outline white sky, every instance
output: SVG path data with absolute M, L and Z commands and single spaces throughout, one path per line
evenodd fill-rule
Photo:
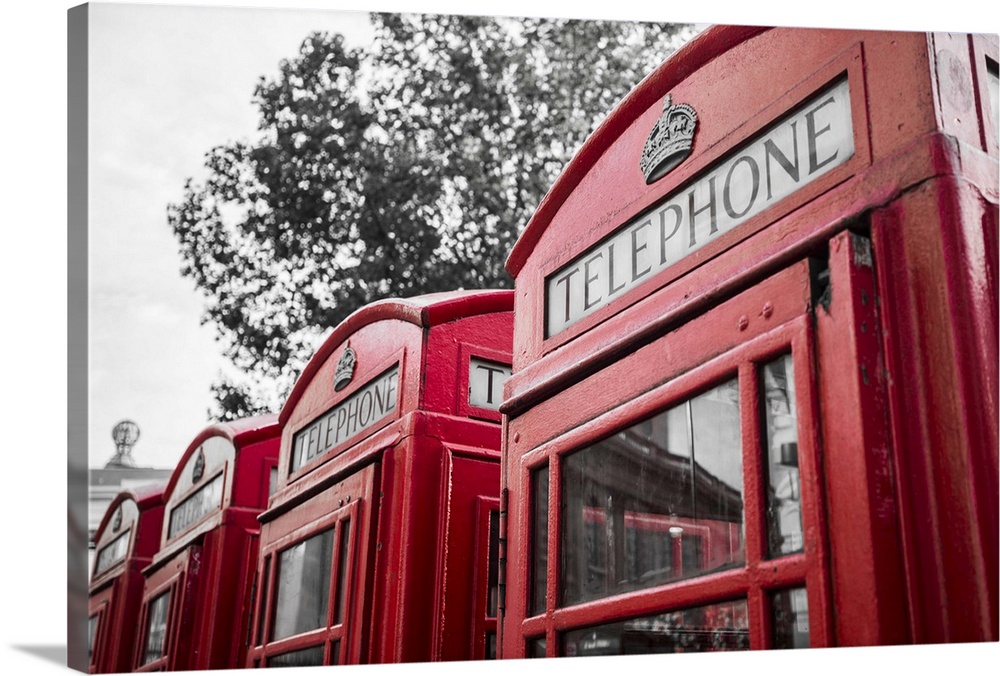
M 259 76 L 276 77 L 280 59 L 293 57 L 304 38 L 313 30 L 339 31 L 355 45 L 370 41 L 372 32 L 365 13 L 153 5 L 93 4 L 90 10 L 90 349 L 90 466 L 102 466 L 114 452 L 111 429 L 122 418 L 132 418 L 141 428 L 134 455 L 138 464 L 171 468 L 194 436 L 211 421 L 206 416 L 211 403 L 210 385 L 224 364 L 212 326 L 199 324 L 203 304 L 192 280 L 181 278 L 178 248 L 166 220 L 166 204 L 180 201 L 186 177 L 204 178 L 203 155 L 213 146 L 254 136 L 258 119 L 251 98 Z
M 0 658 L 8 673 L 65 674 L 67 500 L 62 488 L 67 472 L 67 259 L 66 12 L 77 0 L 34 0 L 5 6 L 0 52 L 4 66 L 2 118 L 4 162 L 0 162 L 0 189 L 4 205 L 0 260 L 2 287 L 0 401 L 5 437 L 4 470 L 8 485 L 0 494 L 5 540 L 18 555 L 2 557 L 0 591 L 4 604 Z M 897 16 L 891 3 L 851 0 L 833 2 L 708 0 L 687 4 L 630 0 L 599 3 L 591 0 L 421 0 L 243 0 L 211 0 L 212 5 L 465 12 L 698 22 L 1000 32 L 998 13 L 982 0 L 950 0 L 946 3 L 910 3 Z M 803 673 L 833 673 L 893 670 L 921 674 L 941 674 L 971 665 L 997 663 L 1000 642 L 946 646 L 712 655 L 718 670 L 744 674 Z M 91 452 L 102 463 L 110 449 L 110 427 L 120 417 L 133 416 L 144 429 L 136 450 L 140 458 L 154 446 L 153 423 L 143 412 L 129 409 L 92 419 L 97 436 Z M 178 196 L 182 184 L 172 179 L 151 192 L 152 215 L 128 220 L 133 229 L 153 232 L 162 221 L 166 202 Z M 194 103 L 224 82 L 202 91 L 188 85 L 179 97 L 203 112 L 175 143 L 215 127 L 227 129 L 228 122 L 210 120 L 209 107 Z M 231 132 L 176 149 L 181 178 L 199 165 L 202 152 L 236 134 Z M 516 669 L 533 674 L 568 674 L 581 668 L 574 660 L 520 662 Z M 146 118 L 145 143 L 150 143 L 173 123 L 153 108 L 131 114 Z M 469 668 L 463 663 L 393 668 L 392 673 L 465 674 Z M 225 110 L 241 109 L 237 119 L 246 120 L 252 84 L 260 73 L 252 72 L 234 104 L 217 104 Z M 652 656 L 630 659 L 632 669 L 663 670 L 662 658 Z M 177 423 L 182 446 L 198 431 L 201 419 Z M 510 664 L 477 664 L 476 671 L 508 673 Z M 701 665 L 706 656 L 674 655 L 670 663 L 694 659 L 685 666 Z M 179 303 L 196 323 L 199 312 L 197 300 Z M 145 263 L 151 269 L 163 269 L 176 279 L 178 265 Z M 116 265 L 140 257 L 131 247 L 120 253 Z M 377 667 L 343 668 L 345 674 L 370 674 Z M 142 359 L 146 365 L 164 360 L 150 348 Z M 173 395 L 173 402 L 197 396 L 183 390 Z M 135 205 L 144 200 L 134 195 L 121 198 Z M 170 378 L 156 383 L 156 390 L 169 388 Z M 207 61 L 202 70 L 213 72 L 220 66 Z M 194 415 L 201 416 L 208 404 L 198 403 Z M 264 69 L 276 67 L 277 60 L 269 57 Z M 190 342 L 211 345 L 208 336 Z M 288 49 L 293 50 L 299 38 L 291 37 Z M 128 155 L 119 160 L 127 168 L 131 161 Z M 205 392 L 214 371 L 205 376 Z
M 344 33 L 355 45 L 369 41 L 371 32 L 363 12 L 105 3 L 91 5 L 90 18 L 90 207 L 90 466 L 101 466 L 112 454 L 111 427 L 123 417 L 136 420 L 142 433 L 133 455 L 139 464 L 171 468 L 192 438 L 207 424 L 211 397 L 209 389 L 224 363 L 211 326 L 199 325 L 203 303 L 190 280 L 179 277 L 180 257 L 166 221 L 166 205 L 180 200 L 186 177 L 203 177 L 203 156 L 211 147 L 255 134 L 257 116 L 250 99 L 259 75 L 275 76 L 280 59 L 294 56 L 301 41 L 312 30 L 322 29 Z M 582 6 L 543 2 L 539 5 L 493 8 L 502 12 L 596 17 L 607 16 L 607 8 L 588 14 Z M 689 21 L 713 20 L 688 6 L 684 15 L 647 10 L 633 17 Z M 380 3 L 386 9 L 450 11 L 436 2 Z M 733 23 L 755 21 L 752 15 L 734 16 Z M 347 9 L 364 3 L 323 3 Z M 487 6 L 449 10 L 489 12 Z M 851 25 L 842 15 L 829 25 Z

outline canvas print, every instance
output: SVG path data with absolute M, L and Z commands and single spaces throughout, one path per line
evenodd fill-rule
M 70 9 L 70 397 L 70 423 L 86 456 L 70 455 L 68 666 L 92 673 L 466 662 L 731 651 L 997 642 L 998 638 L 998 66 L 998 35 L 448 14 L 265 9 L 97 3 Z

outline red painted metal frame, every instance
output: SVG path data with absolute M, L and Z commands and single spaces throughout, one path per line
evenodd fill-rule
M 92 576 L 89 591 L 89 616 L 99 615 L 90 667 L 90 673 L 118 673 L 130 670 L 132 649 L 137 638 L 135 619 L 138 615 L 143 591 L 142 569 L 151 561 L 160 544 L 160 532 L 163 515 L 163 485 L 152 485 L 121 492 L 112 500 L 95 534 L 98 552 L 109 542 L 121 535 L 113 530 L 114 514 L 126 503 L 134 505 L 137 513 L 134 520 L 121 526 L 130 531 L 129 547 L 123 560 Z M 106 538 L 110 532 L 111 540 Z
M 468 360 L 473 356 L 509 364 L 513 298 L 510 291 L 480 291 L 437 294 L 402 300 L 381 301 L 360 309 L 335 328 L 306 366 L 280 414 L 283 431 L 278 490 L 262 516 L 261 560 L 258 566 L 259 594 L 247 667 L 267 666 L 267 660 L 295 649 L 340 641 L 340 664 L 472 659 L 488 622 L 479 621 L 485 561 L 481 555 L 480 505 L 499 498 L 500 415 L 468 404 Z M 326 627 L 277 641 L 269 640 L 275 605 L 275 557 L 283 550 L 322 530 L 342 503 L 355 505 L 349 611 L 342 623 L 334 626 L 331 614 Z M 398 362 L 399 366 L 396 407 L 385 417 L 292 471 L 291 456 L 294 436 Z M 348 342 L 357 357 L 353 380 L 339 392 L 334 389 L 334 372 Z M 325 649 L 324 663 L 330 664 L 333 651 Z
M 258 551 L 259 522 L 256 517 L 267 504 L 269 474 L 277 459 L 280 429 L 276 416 L 271 415 L 215 424 L 199 433 L 184 452 L 163 493 L 165 509 L 160 549 L 143 571 L 145 586 L 132 665 L 134 671 L 209 669 L 231 668 L 245 663 L 245 637 L 249 612 L 247 605 Z M 221 473 L 224 479 L 220 505 L 172 537 L 169 532 L 170 511 Z M 142 665 L 150 603 L 167 589 L 171 590 L 167 629 L 167 644 L 162 657 Z M 220 443 L 231 444 L 232 453 L 219 468 L 210 469 L 188 489 L 182 481 L 189 473 L 196 455 L 205 443 Z
M 639 85 L 591 136 L 546 196 L 507 259 L 508 270 L 516 277 L 514 371 L 505 391 L 504 469 L 507 613 L 501 625 L 503 657 L 526 656 L 526 639 L 544 633 L 552 655 L 556 630 L 725 596 L 745 582 L 738 571 L 712 577 L 731 582 L 691 581 L 564 609 L 554 607 L 558 521 L 549 521 L 548 609 L 544 617 L 527 618 L 531 498 L 528 468 L 550 463 L 549 509 L 558 506 L 559 456 L 638 418 L 647 394 L 661 388 L 666 372 L 619 366 L 652 349 L 650 360 L 689 350 L 706 362 L 732 348 L 727 325 L 705 329 L 738 298 L 747 299 L 805 261 L 828 274 L 826 298 L 804 297 L 795 314 L 813 321 L 805 363 L 796 355 L 796 377 L 810 382 L 808 429 L 819 453 L 808 488 L 818 501 L 806 538 L 828 553 L 802 564 L 808 577 L 811 628 L 822 645 L 853 645 L 997 640 L 998 634 L 998 318 L 998 155 L 996 122 L 986 88 L 987 59 L 997 62 L 997 36 L 719 26 L 703 32 Z M 555 336 L 545 335 L 545 278 L 701 174 L 809 95 L 840 76 L 850 83 L 855 157 Z M 637 167 L 642 147 L 667 93 L 698 110 L 698 132 L 691 157 L 665 178 L 647 186 Z M 751 598 L 754 648 L 770 644 L 759 603 Z M 748 302 L 746 311 L 727 320 L 750 326 L 767 313 Z M 676 337 L 695 324 L 704 328 L 685 343 Z M 747 483 L 747 524 L 757 505 Z
M 556 394 L 510 423 L 515 448 L 531 449 L 508 457 L 509 531 L 520 535 L 508 539 L 507 612 L 503 628 L 503 657 L 525 657 L 525 642 L 544 633 L 549 656 L 556 656 L 559 631 L 741 597 L 748 599 L 752 648 L 769 646 L 767 592 L 806 583 L 813 646 L 833 645 L 828 574 L 823 563 L 828 555 L 819 462 L 813 339 L 809 316 L 809 270 L 802 262 L 662 338 L 622 358 L 605 369 Z M 557 607 L 560 548 L 560 458 L 733 376 L 739 377 L 744 477 L 746 565 L 736 569 L 567 607 Z M 800 405 L 799 432 L 805 542 L 803 553 L 770 560 L 765 558 L 763 495 L 757 366 L 790 350 L 793 356 Z M 530 512 L 526 500 L 512 497 L 526 495 L 532 469 L 549 466 L 548 584 L 545 614 L 534 617 L 527 616 L 529 580 L 526 564 L 530 538 Z M 740 318 L 755 317 L 742 330 Z

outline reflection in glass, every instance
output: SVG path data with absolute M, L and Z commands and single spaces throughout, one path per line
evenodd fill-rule
M 146 639 L 143 664 L 148 664 L 162 657 L 164 653 L 167 624 L 167 614 L 170 597 L 170 590 L 155 598 L 150 604 L 148 613 Z
M 499 600 L 499 510 L 490 510 L 489 515 L 488 562 L 487 567 L 487 605 L 486 616 L 492 618 L 497 617 Z
M 562 470 L 561 604 L 569 605 L 704 574 L 744 563 L 743 518 L 743 488 L 738 385 L 734 379 L 564 458 Z
M 546 657 L 546 640 L 544 636 L 539 638 L 528 640 L 527 645 L 526 656 L 529 658 L 542 658 Z
M 295 667 L 318 666 L 323 664 L 323 645 L 307 648 L 269 657 L 266 666 L 270 668 L 279 667 Z
M 275 615 L 273 619 L 272 641 L 326 626 L 328 609 L 331 568 L 333 533 L 331 529 L 318 534 L 283 551 L 278 555 Z
M 93 659 L 94 644 L 98 623 L 98 615 L 93 615 L 88 620 L 88 654 L 91 663 Z
M 344 610 L 346 605 L 348 564 L 349 558 L 350 524 L 350 520 L 343 520 L 340 525 L 340 543 L 338 557 L 338 566 L 337 597 L 334 620 L 334 624 L 341 624 L 344 616 Z
M 771 597 L 772 631 L 772 648 L 809 648 L 809 638 L 808 600 L 805 588 L 795 588 L 773 593 Z
M 532 510 L 533 523 L 532 532 L 532 568 L 531 615 L 537 615 L 543 613 L 546 608 L 547 576 L 548 503 L 548 464 L 535 470 L 531 474 Z
M 798 445 L 794 379 L 792 358 L 789 354 L 761 367 L 763 419 L 766 443 L 767 496 L 766 500 L 768 556 L 772 558 L 801 551 L 803 547 L 800 482 L 798 464 Z
M 561 635 L 561 654 L 567 656 L 585 656 L 747 650 L 750 646 L 747 602 L 742 599 L 715 604 L 570 631 Z
M 263 573 L 261 581 L 261 588 L 259 608 L 259 616 L 255 638 L 255 645 L 260 645 L 262 641 L 264 627 L 266 619 L 265 613 L 266 605 L 269 599 L 269 594 L 268 590 L 270 577 L 270 566 L 272 558 L 269 556 L 264 559 Z

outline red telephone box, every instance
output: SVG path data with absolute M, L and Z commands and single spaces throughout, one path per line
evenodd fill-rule
M 145 579 L 141 612 L 138 616 L 138 635 L 132 660 L 133 671 L 169 671 L 234 668 L 244 664 L 251 585 L 257 559 L 259 528 L 257 515 L 265 508 L 275 480 L 280 430 L 276 416 L 271 415 L 215 424 L 202 431 L 186 449 L 163 492 L 164 512 L 160 549 L 143 572 Z
M 997 36 L 717 26 L 705 31 L 644 80 L 590 137 L 545 198 L 508 257 L 507 268 L 515 278 L 514 374 L 506 385 L 504 460 L 507 594 L 502 626 L 502 657 L 524 657 L 998 640 L 997 319 Z
M 380 301 L 359 309 L 336 327 L 306 366 L 281 411 L 282 434 L 278 490 L 261 519 L 262 525 L 255 619 L 247 666 L 262 667 L 426 661 L 482 658 L 496 655 L 500 468 L 500 404 L 504 379 L 509 375 L 513 299 L 511 291 L 476 291 L 433 294 L 409 299 Z
M 163 507 L 163 485 L 154 484 L 120 492 L 110 504 L 95 535 L 96 551 L 89 592 L 88 630 L 90 673 L 115 673 L 130 671 L 132 651 L 137 636 L 136 623 L 143 590 L 142 569 L 149 563 L 159 547 Z

